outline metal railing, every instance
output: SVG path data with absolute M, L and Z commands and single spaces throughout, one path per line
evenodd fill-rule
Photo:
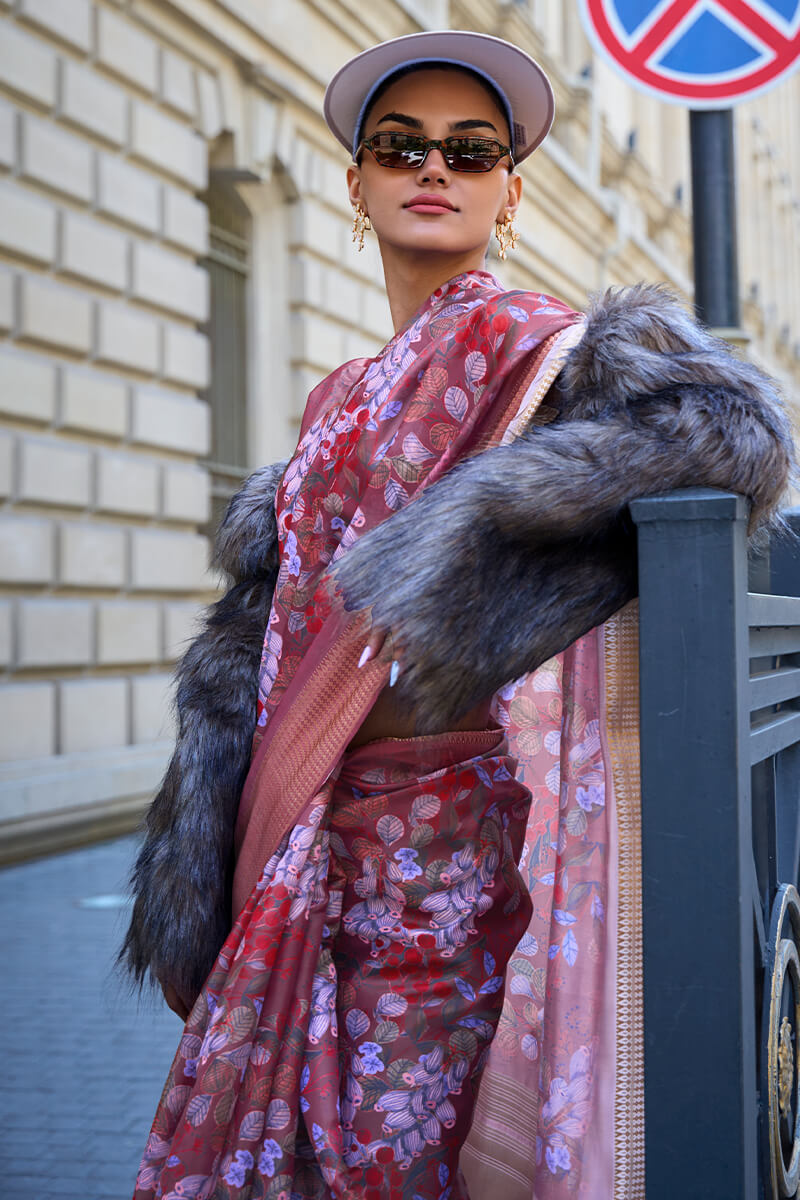
M 748 593 L 747 504 L 739 496 L 708 490 L 694 490 L 636 501 L 631 505 L 639 549 L 646 1168 L 648 1200 L 745 1200 L 796 1196 L 799 1170 L 797 1036 L 800 1013 L 800 905 L 797 899 L 800 838 L 800 568 L 786 544 L 775 549 L 769 591 L 777 585 L 795 595 Z

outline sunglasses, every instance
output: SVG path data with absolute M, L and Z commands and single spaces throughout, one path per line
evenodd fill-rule
M 440 150 L 449 168 L 458 172 L 490 172 L 504 157 L 510 157 L 512 169 L 515 164 L 510 148 L 495 139 L 465 135 L 455 135 L 442 140 L 427 139 L 419 135 L 396 131 L 376 133 L 359 144 L 356 160 L 364 147 L 368 148 L 378 164 L 384 167 L 402 169 L 415 169 L 421 166 L 432 149 Z

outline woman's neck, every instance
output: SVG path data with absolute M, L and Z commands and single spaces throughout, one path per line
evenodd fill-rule
M 472 270 L 486 270 L 485 253 L 481 252 L 448 256 L 436 254 L 410 259 L 406 252 L 397 252 L 392 246 L 382 246 L 381 251 L 386 289 L 395 333 L 403 328 L 433 291 L 453 277 Z

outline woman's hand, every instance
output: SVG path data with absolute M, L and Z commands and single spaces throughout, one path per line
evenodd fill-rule
M 366 663 L 378 657 L 386 644 L 387 632 L 380 627 L 376 627 L 372 631 L 358 663 L 359 668 L 363 667 Z M 389 686 L 393 687 L 396 683 L 400 673 L 400 662 L 393 658 L 390 671 Z
M 191 1009 L 184 1002 L 172 984 L 162 984 L 162 991 L 166 1002 L 169 1008 L 185 1023 L 188 1018 Z

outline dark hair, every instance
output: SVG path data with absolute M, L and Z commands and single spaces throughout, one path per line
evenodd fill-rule
M 480 73 L 460 64 L 433 60 L 424 62 L 409 64 L 399 68 L 380 84 L 365 111 L 356 135 L 356 145 L 360 142 L 363 130 L 375 105 L 390 87 L 401 78 L 425 70 L 438 70 L 456 72 L 467 74 L 483 87 L 490 96 L 506 122 L 509 123 L 506 103 L 494 86 Z M 509 137 L 513 136 L 513 130 L 509 126 Z

